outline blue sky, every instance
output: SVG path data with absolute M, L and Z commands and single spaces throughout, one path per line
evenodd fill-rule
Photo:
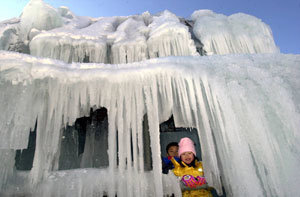
M 56 8 L 63 5 L 69 7 L 76 15 L 96 17 L 105 16 L 125 16 L 143 13 L 144 11 L 148 11 L 152 14 L 168 9 L 169 10 L 178 16 L 189 18 L 194 10 L 203 9 L 210 9 L 217 13 L 221 13 L 226 15 L 230 15 L 239 12 L 241 12 L 255 16 L 261 19 L 271 27 L 276 45 L 279 46 L 282 53 L 287 53 L 300 54 L 300 0 L 185 0 L 150 0 L 146 1 L 140 0 L 43 0 Z M 17 17 L 21 14 L 22 10 L 29 0 L 0 0 L 0 21 L 13 17 Z

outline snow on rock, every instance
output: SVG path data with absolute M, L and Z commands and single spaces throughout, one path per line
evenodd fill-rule
M 63 22 L 62 18 L 56 9 L 52 7 L 48 4 L 44 3 L 43 0 L 30 0 L 28 4 L 24 7 L 21 17 L 21 21 L 20 26 L 23 39 L 26 40 L 28 39 L 28 35 L 32 28 L 35 28 L 39 30 L 50 30 L 59 27 L 63 26 Z
M 214 187 L 221 193 L 220 175 L 228 196 L 297 196 L 300 182 L 300 136 L 298 131 L 300 127 L 299 81 L 300 77 L 300 55 L 268 54 L 236 55 L 197 57 L 173 57 L 149 60 L 136 63 L 111 65 L 99 64 L 66 64 L 60 61 L 0 51 L 0 90 L 5 94 L 0 94 L 1 111 L 0 116 L 0 143 L 1 147 L 0 158 L 6 158 L 5 162 L 0 164 L 0 178 L 2 187 L 7 184 L 12 187 L 5 187 L 4 194 L 9 194 L 21 189 L 13 180 L 19 180 L 11 169 L 14 165 L 14 150 L 25 148 L 28 142 L 28 133 L 37 121 L 36 149 L 32 168 L 22 186 L 30 185 L 29 194 L 37 192 L 36 196 L 49 196 L 48 190 L 44 193 L 43 185 L 49 186 L 49 192 L 55 195 L 70 196 L 82 196 L 90 194 L 106 193 L 110 196 L 162 196 L 163 194 L 180 193 L 176 180 L 167 178 L 161 174 L 159 124 L 169 118 L 173 113 L 176 127 L 197 127 L 201 147 L 204 171 L 209 185 Z M 101 169 L 57 171 L 60 151 L 61 129 L 68 124 L 73 125 L 76 119 L 87 115 L 91 107 L 95 108 L 106 107 L 108 114 L 108 150 L 109 167 Z M 143 117 L 147 113 L 151 145 L 153 170 L 149 172 L 144 170 L 143 149 Z
M 210 10 L 198 10 L 193 13 L 191 17 L 195 22 L 193 30 L 196 36 L 204 45 L 204 50 L 209 54 L 219 54 L 242 53 L 276 53 L 280 51 L 275 44 L 273 39 L 272 32 L 269 26 L 264 23 L 259 19 L 253 16 L 241 13 L 234 14 L 230 16 L 226 16 L 222 14 L 217 14 Z

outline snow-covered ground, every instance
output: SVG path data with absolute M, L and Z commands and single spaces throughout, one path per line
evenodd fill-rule
M 300 55 L 290 55 L 280 54 L 274 42 L 270 28 L 257 18 L 241 13 L 227 17 L 208 10 L 195 11 L 189 21 L 181 19 L 167 10 L 155 15 L 146 12 L 140 15 L 103 18 L 77 17 L 67 7 L 54 8 L 40 0 L 31 0 L 25 8 L 21 17 L 1 22 L 0 27 L 0 124 L 0 195 L 57 196 L 147 196 L 161 196 L 174 193 L 179 197 L 181 192 L 176 178 L 171 174 L 162 176 L 159 125 L 173 115 L 176 127 L 188 127 L 197 128 L 201 147 L 205 174 L 208 184 L 213 187 L 221 194 L 223 184 L 227 196 L 297 196 L 300 182 Z M 100 169 L 91 169 L 59 170 L 60 150 L 63 137 L 62 128 L 74 124 L 77 118 L 89 115 L 91 108 L 96 109 L 106 107 L 108 116 L 108 166 Z M 32 170 L 24 172 L 15 169 L 16 150 L 26 149 L 29 141 L 29 132 L 36 126 L 36 144 Z M 144 169 L 143 117 L 146 113 L 148 118 L 153 169 L 149 172 Z M 192 34 L 204 45 L 202 49 L 207 56 L 199 56 Z

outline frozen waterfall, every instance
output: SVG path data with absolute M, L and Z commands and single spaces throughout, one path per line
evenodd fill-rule
M 112 65 L 98 64 L 66 64 L 60 61 L 33 57 L 16 53 L 0 51 L 0 97 L 1 109 L 0 118 L 1 146 L 0 157 L 2 161 L 0 165 L 1 195 L 26 194 L 33 196 L 116 196 L 161 196 L 174 193 L 178 197 L 181 192 L 177 180 L 171 173 L 167 176 L 161 174 L 159 124 L 167 119 L 173 114 L 176 126 L 197 128 L 201 145 L 204 168 L 208 183 L 220 193 L 222 183 L 228 196 L 297 196 L 300 179 L 300 136 L 299 132 L 300 124 L 300 81 L 300 55 L 269 54 L 213 56 L 201 57 L 173 57 L 149 60 L 137 63 Z M 96 109 L 106 107 L 108 116 L 108 167 L 67 170 L 59 170 L 59 165 L 63 135 L 62 129 L 68 125 L 73 125 L 76 119 L 88 115 L 91 108 Z M 14 170 L 16 149 L 26 149 L 30 130 L 34 129 L 36 121 L 36 146 L 32 169 L 28 171 Z M 143 116 L 147 114 L 153 169 L 148 172 L 144 167 Z

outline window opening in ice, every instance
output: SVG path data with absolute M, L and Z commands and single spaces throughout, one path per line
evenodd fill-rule
M 34 156 L 36 145 L 36 134 L 37 122 L 33 131 L 30 131 L 29 135 L 29 139 L 27 148 L 22 150 L 16 150 L 15 162 L 15 166 L 17 170 L 21 170 L 25 171 L 30 170 L 32 169 Z
M 198 158 L 202 161 L 201 154 L 201 150 L 198 133 L 196 128 L 192 128 L 176 127 L 175 123 L 174 122 L 174 118 L 172 114 L 171 117 L 167 120 L 166 121 L 161 123 L 160 126 L 160 136 L 161 148 L 161 152 L 162 156 L 166 156 L 166 146 L 171 142 L 179 142 L 181 138 L 186 137 L 188 137 L 194 141 Z
M 143 134 L 144 152 L 144 170 L 147 171 L 151 171 L 153 169 L 152 162 L 152 154 L 150 144 L 150 135 L 149 131 L 148 118 L 147 114 L 145 114 L 143 120 Z
M 88 55 L 86 54 L 83 59 L 83 63 L 89 63 L 90 62 L 89 58 L 90 59 Z
M 59 163 L 59 170 L 73 169 L 78 168 L 91 168 L 108 167 L 108 156 L 107 152 L 108 146 L 108 123 L 107 108 L 101 108 L 94 111 L 91 109 L 89 117 L 84 117 L 78 118 L 73 126 L 67 126 L 63 131 L 61 143 L 61 147 Z

